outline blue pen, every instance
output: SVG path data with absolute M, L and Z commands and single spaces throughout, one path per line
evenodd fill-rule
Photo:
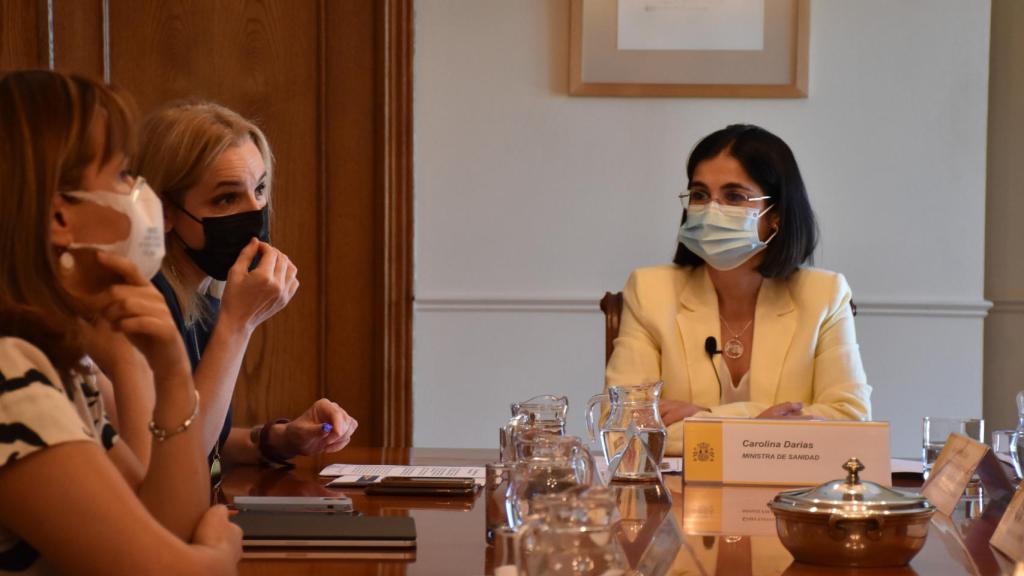
M 322 432 L 326 434 L 332 431 L 333 427 L 330 423 L 323 423 L 322 426 Z

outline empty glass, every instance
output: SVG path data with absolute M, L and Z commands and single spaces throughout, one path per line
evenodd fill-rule
M 934 463 L 945 444 L 950 434 L 955 433 L 965 436 L 975 441 L 985 443 L 984 419 L 958 418 L 923 417 L 923 435 L 922 460 L 924 477 L 927 479 Z
M 485 555 L 490 556 L 490 561 L 486 563 L 493 567 L 493 576 L 519 576 L 519 572 L 516 566 L 516 560 L 517 530 L 507 527 L 501 527 L 494 532 L 494 539 L 493 546 L 489 547 Z
M 485 469 L 484 503 L 485 507 L 485 539 L 488 544 L 494 544 L 497 532 L 504 528 L 512 529 L 513 520 L 509 513 L 509 509 L 507 505 L 511 483 L 511 476 L 515 464 L 503 462 L 487 463 Z
M 1011 461 L 1018 479 L 1024 478 L 1024 390 L 1017 393 L 1016 401 L 1018 412 L 1018 425 L 1015 432 L 1011 438 L 1010 445 L 1010 451 Z
M 607 393 L 593 396 L 588 402 L 586 411 L 587 427 L 591 441 L 597 441 L 597 431 L 595 411 L 605 403 L 609 405 L 608 416 L 600 427 L 600 441 L 612 481 L 657 481 L 661 479 L 660 464 L 664 454 L 667 432 L 658 410 L 662 381 L 645 384 L 626 386 L 609 386 Z
M 1008 463 L 1011 462 L 1010 449 L 1011 444 L 1015 430 L 1009 429 L 993 430 L 991 434 L 992 441 L 991 445 L 993 453 L 1000 459 Z

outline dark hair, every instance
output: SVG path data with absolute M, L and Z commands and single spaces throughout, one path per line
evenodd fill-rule
M 56 266 L 56 256 L 49 235 L 53 197 L 58 190 L 76 189 L 80 184 L 83 172 L 93 162 L 107 163 L 118 151 L 129 155 L 134 145 L 134 107 L 127 95 L 96 81 L 49 71 L 29 70 L 0 74 L 0 336 L 15 336 L 26 340 L 42 350 L 63 377 L 83 368 L 81 362 L 84 353 L 78 320 L 81 309 L 61 285 Z M 95 121 L 102 122 L 104 144 L 98 149 L 93 141 L 92 126 Z
M 786 278 L 811 257 L 816 246 L 818 233 L 817 225 L 796 160 L 789 146 L 781 139 L 767 130 L 754 125 L 736 124 L 717 131 L 703 138 L 691 152 L 687 165 L 687 180 L 692 180 L 695 169 L 700 163 L 725 153 L 737 160 L 748 174 L 770 198 L 771 209 L 779 216 L 779 228 L 777 234 L 764 251 L 764 258 L 757 271 L 763 276 L 771 278 Z M 698 266 L 705 263 L 701 258 L 679 243 L 673 261 L 679 266 Z

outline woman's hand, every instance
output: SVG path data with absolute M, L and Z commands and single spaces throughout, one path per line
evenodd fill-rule
M 89 348 L 99 356 L 95 357 L 101 368 L 119 360 L 126 353 L 116 337 L 109 340 L 110 350 L 98 353 L 96 349 L 104 345 L 101 340 L 107 328 L 124 336 L 145 358 L 157 379 L 191 373 L 181 337 L 163 297 L 149 281 L 141 276 L 134 264 L 125 258 L 111 253 L 101 251 L 95 255 L 99 264 L 125 281 L 110 287 L 98 296 L 101 307 L 98 316 L 93 322 L 93 330 L 86 335 L 93 340 Z
M 661 417 L 663 422 L 667 426 L 703 411 L 707 411 L 708 409 L 688 402 L 669 400 L 661 400 L 658 404 Z
M 135 347 L 125 333 L 115 330 L 111 323 L 101 316 L 97 316 L 89 320 L 80 318 L 78 322 L 81 332 L 86 353 L 100 371 L 119 391 L 125 386 L 136 388 L 148 380 L 151 388 L 152 382 L 152 374 L 148 362 L 139 349 Z M 113 397 L 104 396 L 104 404 L 109 416 L 117 415 Z M 116 418 L 112 417 L 112 423 L 121 431 L 117 425 Z
M 323 397 L 314 403 L 305 413 L 285 425 L 283 431 L 282 452 L 292 454 L 310 455 L 341 450 L 347 445 L 358 426 L 358 422 L 336 403 Z M 329 424 L 328 431 L 325 431 L 325 424 Z
M 228 509 L 223 505 L 215 505 L 206 511 L 200 519 L 193 536 L 193 543 L 199 545 L 208 547 L 213 549 L 227 560 L 227 565 L 233 567 L 240 561 L 242 550 L 242 531 L 240 527 L 230 522 Z
M 757 418 L 764 419 L 787 419 L 810 420 L 815 417 L 802 414 L 803 402 L 784 402 L 772 406 L 766 409 L 757 416 Z
M 80 327 L 86 354 L 104 371 L 121 363 L 126 359 L 134 359 L 139 353 L 124 334 L 114 329 L 110 323 L 104 317 L 95 317 L 90 322 L 80 318 L 78 322 Z
M 152 438 L 148 425 L 156 403 L 156 392 L 153 373 L 147 360 L 123 332 L 115 330 L 109 321 L 102 317 L 97 317 L 89 321 L 79 320 L 86 352 L 99 369 L 95 374 L 95 383 L 101 394 L 106 415 L 123 441 L 107 452 L 132 487 L 138 487 L 145 475 L 151 454 Z M 118 456 L 119 448 L 129 451 Z
M 290 301 L 298 289 L 297 268 L 285 254 L 270 245 L 253 238 L 243 250 L 229 272 L 227 282 L 223 296 L 218 323 L 225 321 L 235 323 L 238 327 L 251 333 L 257 327 L 285 307 Z M 252 271 L 248 270 L 257 254 L 261 256 L 259 263 Z

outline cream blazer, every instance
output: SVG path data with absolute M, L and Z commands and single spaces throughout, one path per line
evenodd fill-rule
M 717 295 L 705 266 L 689 267 L 670 265 L 634 270 L 624 289 L 624 304 L 620 327 L 606 371 L 606 385 L 626 385 L 663 380 L 662 399 L 691 402 L 711 409 L 701 415 L 754 417 L 770 406 L 787 400 L 804 402 L 804 413 L 828 419 L 867 420 L 871 418 L 870 393 L 859 352 L 850 304 L 851 292 L 842 274 L 803 267 L 784 280 L 765 278 L 757 297 L 750 368 L 750 401 L 720 405 L 719 386 L 714 367 L 705 350 L 705 338 L 714 335 L 720 350 L 722 343 Z M 683 445 L 682 421 L 668 426 L 667 454 L 681 454 Z

